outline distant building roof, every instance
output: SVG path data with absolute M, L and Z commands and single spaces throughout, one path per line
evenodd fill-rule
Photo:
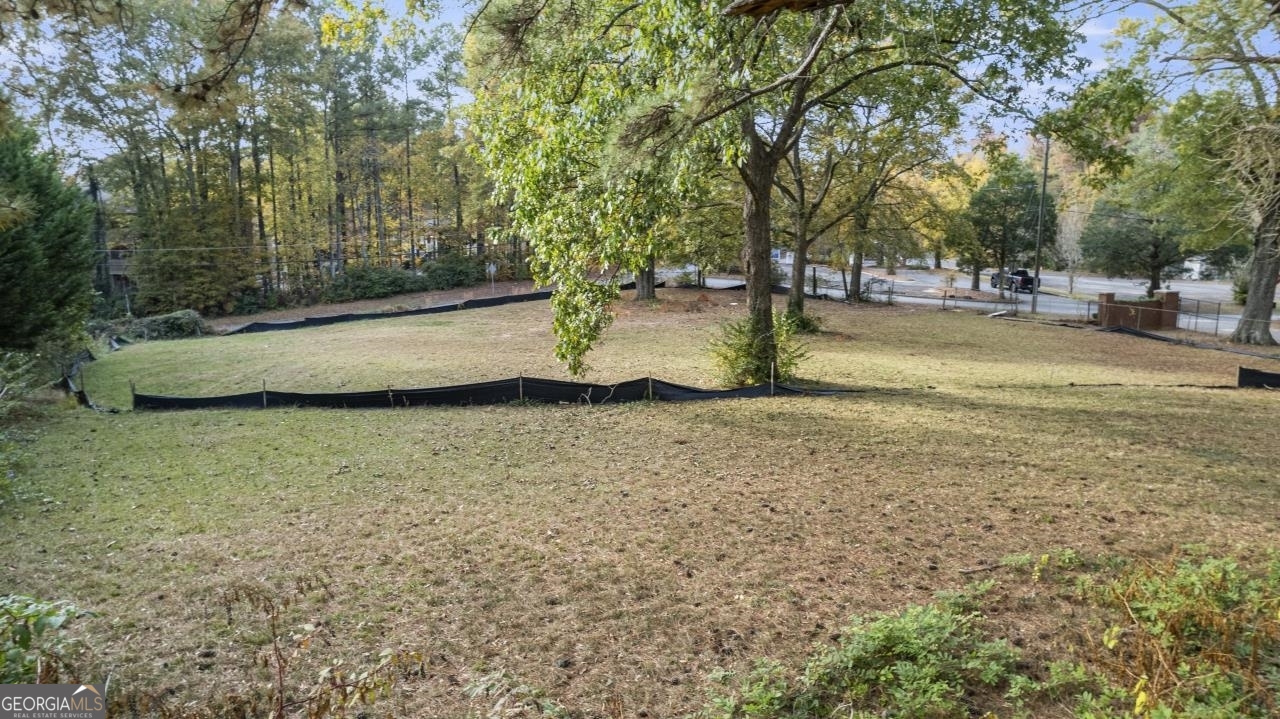
M 810 11 L 834 5 L 846 3 L 851 0 L 734 0 L 723 10 L 723 14 L 728 16 L 741 15 L 748 15 L 757 17 L 768 14 L 780 9 L 785 9 L 795 11 Z M 1274 0 L 1277 2 L 1280 8 L 1280 0 Z

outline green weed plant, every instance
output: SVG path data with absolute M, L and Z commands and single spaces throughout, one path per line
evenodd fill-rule
M 886 716 L 926 719 L 973 715 L 974 696 L 985 696 L 1002 705 L 1001 694 L 1013 686 L 1025 686 L 1030 680 L 1016 673 L 1018 654 L 1005 640 L 988 638 L 982 615 L 973 610 L 975 597 L 992 585 L 986 582 L 973 592 L 947 594 L 932 604 L 911 606 L 901 612 L 851 620 L 835 646 L 820 648 L 794 677 L 776 662 L 762 662 L 741 682 L 735 694 L 714 698 L 704 719 L 801 719 L 836 716 L 864 719 Z
M 67 601 L 50 602 L 23 595 L 0 596 L 0 684 L 55 683 L 67 673 L 70 667 L 68 659 L 72 649 L 71 642 L 61 630 L 72 620 L 88 614 Z
M 1135 568 L 1099 590 L 1099 601 L 1119 617 L 1101 636 L 1100 663 L 1112 682 L 1129 688 L 1132 716 L 1155 719 L 1277 716 L 1280 687 L 1280 561 L 1273 560 L 1264 570 L 1250 571 L 1232 559 L 1190 556 Z
M 760 344 L 766 340 L 755 329 L 750 317 L 722 324 L 720 335 L 711 342 L 710 349 L 718 381 L 727 386 L 740 386 L 772 382 L 785 382 L 795 379 L 799 364 L 808 357 L 807 349 L 797 338 L 800 329 L 793 317 L 775 311 L 773 317 L 773 335 L 777 350 L 774 365 L 761 361 Z

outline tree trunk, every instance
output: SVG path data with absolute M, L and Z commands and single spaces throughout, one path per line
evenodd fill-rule
M 94 211 L 91 229 L 91 234 L 96 254 L 94 288 L 107 297 L 112 297 L 114 288 L 109 266 L 110 253 L 107 243 L 107 232 L 105 212 L 99 183 L 91 164 L 88 169 L 89 175 L 89 194 L 94 207 Z
M 656 255 L 651 253 L 648 257 L 646 266 L 636 273 L 635 301 L 651 301 L 656 300 Z
M 329 259 L 329 275 L 334 278 L 345 265 L 346 199 L 344 191 L 346 180 L 343 170 L 341 148 L 339 134 L 336 127 L 331 136 L 333 158 L 334 180 L 334 193 L 331 206 L 332 210 L 330 217 L 332 232 L 331 236 L 332 242 Z M 326 155 L 328 151 L 328 145 L 326 145 Z
M 804 287 L 807 264 L 807 251 L 811 243 L 808 230 L 809 221 L 813 211 L 806 193 L 806 186 L 804 170 L 805 165 L 799 137 L 797 137 L 792 148 L 791 170 L 794 195 L 792 199 L 792 226 L 795 243 L 790 286 L 788 294 L 787 315 L 794 320 L 800 320 L 804 315 L 805 292 Z M 828 152 L 826 158 L 829 168 L 833 160 L 832 153 Z M 825 194 L 825 188 L 820 188 L 819 195 Z
M 859 301 L 863 300 L 862 287 L 862 278 L 865 259 L 865 238 L 869 229 L 871 218 L 867 207 L 853 215 L 854 250 L 851 262 L 850 300 Z
M 850 294 L 849 299 L 853 301 L 862 301 L 862 278 L 865 256 L 862 250 L 856 250 L 853 254 L 850 270 L 851 275 L 849 285 Z
M 777 357 L 777 348 L 774 334 L 771 267 L 771 196 L 773 180 L 777 172 L 778 159 L 771 154 L 754 126 L 754 118 L 748 114 L 743 121 L 743 129 L 750 145 L 746 160 L 740 171 L 745 187 L 743 212 L 744 224 L 744 260 L 748 298 L 747 307 L 751 332 L 754 339 L 749 371 L 757 382 L 770 377 Z
M 788 296 L 787 314 L 791 317 L 797 319 L 803 316 L 804 312 L 805 292 L 805 274 L 807 267 L 807 251 L 812 241 L 808 239 L 802 239 L 807 233 L 807 222 L 797 221 L 796 226 L 797 237 L 795 245 L 795 253 L 792 267 L 791 280 Z
M 267 157 L 268 176 L 270 187 L 270 201 L 272 209 L 272 215 L 270 271 L 274 285 L 278 291 L 285 289 L 283 286 L 281 265 L 278 246 L 281 240 L 279 220 L 280 210 L 277 200 L 277 183 L 274 158 L 274 143 L 268 142 L 267 147 L 268 152 Z
M 251 149 L 254 178 L 252 183 L 255 197 L 255 209 L 258 239 L 262 243 L 265 250 L 267 265 L 264 275 L 264 289 L 268 294 L 273 291 L 275 279 L 276 254 L 273 239 L 267 232 L 265 217 L 262 175 L 262 162 L 259 123 L 255 120 L 251 129 Z
M 455 230 L 461 237 L 464 225 L 462 201 L 462 185 L 458 163 L 454 162 L 452 165 L 452 178 L 455 196 Z
M 405 189 L 405 209 L 407 217 L 406 225 L 402 230 L 402 234 L 406 234 L 409 247 L 409 255 L 410 269 L 417 269 L 417 249 L 414 228 L 414 213 L 412 176 L 411 163 L 411 131 L 407 131 L 405 139 L 405 171 L 404 175 Z
M 1280 270 L 1280 205 L 1274 205 L 1265 213 L 1254 234 L 1254 247 L 1251 265 L 1248 294 L 1239 323 L 1231 338 L 1233 342 L 1257 345 L 1276 345 L 1276 341 L 1270 330 L 1275 301 L 1278 274 Z
M 370 193 L 368 199 L 372 216 L 369 230 L 375 234 L 379 266 L 388 266 L 392 264 L 389 257 L 388 244 L 388 233 L 383 202 L 383 180 L 381 172 L 382 163 L 377 154 L 370 156 L 368 165 L 371 185 Z M 371 130 L 368 135 L 368 145 L 376 147 L 376 141 Z
M 242 163 L 242 144 L 244 124 L 237 115 L 232 121 L 233 134 L 228 146 L 229 165 L 229 188 L 232 194 L 233 206 L 233 236 L 239 240 L 242 247 L 247 246 L 250 242 L 252 234 L 252 221 L 248 216 L 246 210 Z M 252 255 L 247 250 L 244 255 Z
M 997 263 L 998 295 L 1001 300 L 1005 299 L 1005 290 L 1009 273 L 1007 251 L 1002 243 L 997 253 Z
M 976 291 L 981 291 L 981 269 L 975 261 L 972 269 L 971 280 L 971 290 Z

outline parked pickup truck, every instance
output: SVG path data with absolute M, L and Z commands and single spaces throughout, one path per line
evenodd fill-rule
M 1029 270 L 1019 268 L 1008 274 L 1001 272 L 993 273 L 990 277 L 990 286 L 997 289 L 1002 285 L 1011 292 L 1024 292 L 1031 293 L 1033 289 L 1039 286 L 1039 280 L 1035 278 Z
M 1002 283 L 1009 292 L 1032 292 L 1032 289 L 1039 287 L 1039 280 L 1035 278 L 1029 270 L 1019 269 L 1008 274 L 1002 273 L 991 273 L 991 287 L 999 287 Z

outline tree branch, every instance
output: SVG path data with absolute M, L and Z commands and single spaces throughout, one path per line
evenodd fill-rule
M 838 16 L 838 10 L 832 10 L 826 24 L 816 39 L 811 42 L 808 54 L 794 70 L 763 87 L 745 92 L 742 96 L 721 107 L 694 119 L 691 124 L 697 126 L 721 117 L 756 98 L 767 94 L 805 77 L 816 61 L 827 39 L 834 30 Z

